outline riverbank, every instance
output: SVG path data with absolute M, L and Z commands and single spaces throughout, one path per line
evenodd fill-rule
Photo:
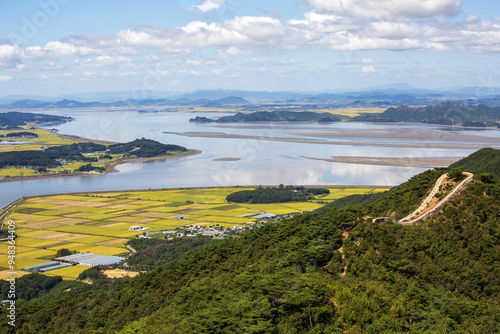
M 207 138 L 218 138 L 260 140 L 293 143 L 321 144 L 328 145 L 359 146 L 382 147 L 417 148 L 450 149 L 472 149 L 477 150 L 486 147 L 500 147 L 500 141 L 496 138 L 492 137 L 490 143 L 482 143 L 468 144 L 457 142 L 443 142 L 433 141 L 433 137 L 415 137 L 420 139 L 420 141 L 408 142 L 399 142 L 394 140 L 405 138 L 403 137 L 389 137 L 394 141 L 381 142 L 371 141 L 367 141 L 365 136 L 357 136 L 364 141 L 344 140 L 339 135 L 339 138 L 327 138 L 331 140 L 301 138 L 258 136 L 231 134 L 220 132 L 164 132 L 162 133 L 188 137 Z M 291 133 L 289 134 L 308 136 L 314 134 Z M 376 135 L 373 140 L 377 139 Z M 314 135 L 314 137 L 322 137 Z
M 459 161 L 462 157 L 410 157 L 406 158 L 390 157 L 377 157 L 355 156 L 334 156 L 330 158 L 317 158 L 301 156 L 303 158 L 331 162 L 351 164 L 370 165 L 386 166 L 409 167 L 423 167 L 428 168 L 441 167 L 445 167 L 455 162 Z
M 86 173 L 82 172 L 70 173 L 44 174 L 33 176 L 12 177 L 4 178 L 0 179 L 0 183 L 19 181 L 37 180 L 44 179 L 61 178 L 82 176 L 89 177 L 101 176 L 104 175 L 119 172 L 115 167 L 119 165 L 128 163 L 147 162 L 159 160 L 165 160 L 171 158 L 177 158 L 200 154 L 203 151 L 197 150 L 188 150 L 188 151 L 172 155 L 164 155 L 156 157 L 146 158 L 125 158 L 109 163 L 104 164 L 105 172 L 99 173 Z

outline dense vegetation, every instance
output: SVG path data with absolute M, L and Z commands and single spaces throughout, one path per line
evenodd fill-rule
M 122 144 L 114 144 L 109 146 L 108 149 L 111 154 L 116 154 L 133 155 L 137 157 L 145 158 L 158 156 L 170 154 L 174 152 L 183 152 L 188 150 L 184 147 L 176 145 L 163 144 L 153 140 L 143 138 L 141 139 L 137 139 L 131 142 Z
M 239 191 L 231 194 L 226 197 L 227 202 L 244 203 L 272 203 L 297 202 L 306 201 L 313 198 L 314 195 L 329 194 L 329 190 L 325 188 L 311 188 L 288 186 L 281 185 L 277 188 L 273 187 L 259 187 L 254 190 L 249 190 Z
M 96 162 L 98 158 L 92 157 L 86 157 L 81 153 L 89 153 L 106 150 L 106 146 L 100 144 L 90 143 L 76 143 L 69 145 L 65 145 L 50 147 L 42 151 L 29 150 L 23 151 L 0 152 L 0 168 L 8 166 L 20 166 L 43 167 L 56 167 L 61 165 L 60 159 L 64 159 L 70 161 L 81 161 Z
M 241 123 L 264 122 L 313 122 L 326 123 L 337 122 L 342 120 L 339 116 L 326 112 L 322 113 L 310 112 L 305 111 L 299 112 L 295 112 L 284 110 L 277 110 L 269 112 L 265 111 L 252 113 L 248 114 L 238 113 L 232 116 L 226 116 L 216 119 L 198 116 L 189 120 L 190 122 L 201 123 L 208 123 L 212 122 L 223 123 Z
M 107 147 L 101 144 L 86 142 L 50 147 L 42 151 L 29 150 L 23 151 L 0 152 L 0 168 L 8 166 L 30 166 L 35 168 L 42 167 L 54 168 L 61 165 L 60 158 L 67 161 L 90 162 L 98 162 L 97 156 L 84 156 L 83 153 L 92 153 L 107 152 L 113 154 L 122 154 L 125 156 L 152 157 L 169 154 L 173 152 L 183 152 L 188 150 L 183 147 L 175 145 L 167 145 L 151 140 L 142 138 L 128 143 L 111 145 Z M 80 171 L 87 171 L 94 170 L 101 171 L 105 169 L 89 165 L 85 165 L 81 167 Z M 110 154 L 102 155 L 103 158 L 111 158 Z
M 16 279 L 16 299 L 23 299 L 27 301 L 39 297 L 45 293 L 49 292 L 53 288 L 59 283 L 62 282 L 62 278 L 59 276 L 48 276 L 37 273 L 31 273 L 20 278 Z M 4 280 L 0 280 L 0 296 L 7 296 L 10 287 L 10 283 Z
M 460 103 L 452 102 L 439 103 L 441 104 L 422 107 L 416 107 L 400 106 L 396 108 L 391 107 L 380 114 L 363 114 L 352 119 L 356 121 L 383 122 L 412 122 L 447 125 L 455 125 L 479 127 L 494 126 L 500 126 L 500 107 L 489 107 L 485 105 L 469 106 Z
M 8 133 L 4 135 L 0 135 L 0 138 L 37 138 L 38 136 L 38 134 L 33 132 L 23 131 L 17 131 L 19 132 L 14 132 Z
M 29 124 L 56 123 L 62 123 L 73 120 L 69 117 L 41 114 L 18 112 L 6 112 L 4 113 L 0 113 L 0 129 L 18 129 L 22 126 Z
M 500 178 L 500 150 L 491 148 L 484 148 L 457 162 L 451 165 L 450 164 L 450 168 L 462 167 L 466 171 L 468 171 L 476 174 L 483 173 L 487 173 L 492 174 L 498 178 Z
M 137 251 L 126 262 L 130 269 L 140 271 L 151 270 L 165 264 L 179 259 L 185 256 L 187 252 L 209 244 L 217 243 L 219 240 L 210 237 L 198 236 L 193 238 L 179 238 L 171 240 L 159 239 L 133 239 L 127 243 Z
M 494 178 L 488 184 L 477 180 L 471 183 L 440 211 L 416 226 L 399 225 L 389 222 L 375 223 L 369 218 L 389 213 L 400 216 L 411 210 L 410 206 L 422 199 L 444 169 L 426 172 L 387 192 L 380 199 L 365 206 L 348 206 L 341 209 L 328 208 L 321 212 L 312 212 L 246 232 L 239 238 L 224 241 L 187 252 L 181 259 L 167 263 L 151 272 L 117 284 L 110 284 L 71 296 L 27 303 L 20 301 L 16 304 L 17 333 L 112 333 L 386 333 L 496 333 L 500 320 L 500 181 Z M 6 309 L 1 309 L 2 332 L 15 332 L 5 322 Z

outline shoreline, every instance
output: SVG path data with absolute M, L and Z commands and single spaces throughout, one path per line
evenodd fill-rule
M 88 177 L 101 176 L 113 173 L 119 172 L 115 167 L 122 164 L 130 163 L 143 162 L 147 162 L 159 160 L 165 160 L 170 158 L 185 157 L 199 154 L 203 151 L 197 150 L 189 150 L 185 152 L 173 155 L 153 157 L 149 158 L 125 158 L 121 160 L 116 161 L 105 164 L 106 171 L 102 173 L 80 173 L 58 174 L 53 174 L 32 176 L 14 177 L 5 178 L 0 179 L 0 183 L 20 181 L 38 180 L 45 179 L 57 178 L 74 177 Z
M 497 144 L 483 144 L 479 143 L 473 144 L 457 143 L 447 142 L 449 143 L 437 142 L 408 142 L 404 143 L 392 142 L 378 142 L 368 141 L 364 142 L 351 140 L 347 141 L 331 141 L 318 139 L 300 138 L 274 137 L 231 134 L 220 132 L 172 132 L 164 131 L 162 133 L 188 137 L 205 138 L 224 138 L 237 139 L 260 140 L 294 143 L 319 144 L 332 145 L 357 146 L 384 147 L 422 148 L 451 149 L 475 149 L 475 150 L 487 147 L 491 147 L 496 148 L 500 147 L 500 142 Z
M 301 158 L 337 163 L 354 164 L 364 165 L 381 166 L 406 167 L 435 168 L 442 167 L 446 167 L 455 162 L 459 161 L 463 157 L 407 157 L 403 158 L 393 157 L 377 157 L 355 156 L 333 156 L 330 158 L 317 158 L 301 156 Z
M 17 202 L 23 201 L 31 198 L 42 197 L 46 197 L 62 195 L 89 194 L 128 192 L 160 191 L 169 190 L 201 189 L 212 189 L 235 188 L 247 188 L 268 187 L 279 187 L 279 184 L 260 184 L 258 185 L 244 185 L 222 186 L 204 186 L 161 188 L 148 188 L 138 189 L 116 190 L 107 190 L 75 192 L 62 193 L 42 195 L 24 196 L 13 201 L 0 208 L 0 218 L 4 213 L 4 211 L 12 206 L 17 204 Z M 384 185 L 331 185 L 323 184 L 321 185 L 294 185 L 297 186 L 302 186 L 306 188 L 326 188 L 330 189 L 355 188 L 375 188 L 388 190 L 396 186 Z

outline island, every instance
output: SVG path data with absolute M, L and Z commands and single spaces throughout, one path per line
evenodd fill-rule
M 274 111 L 264 111 L 245 114 L 240 112 L 231 116 L 225 116 L 215 119 L 198 116 L 189 120 L 189 122 L 196 123 L 239 123 L 282 122 L 306 122 L 327 123 L 338 122 L 342 121 L 341 116 L 336 115 L 326 112 L 321 113 L 304 111 L 300 112 L 296 112 L 284 110 L 276 110 Z
M 59 124 L 74 120 L 73 118 L 64 116 L 51 115 L 31 113 L 17 112 L 11 111 L 13 112 L 0 113 L 0 130 L 14 130 L 22 129 L 22 126 L 27 126 L 31 127 L 35 125 L 48 124 Z

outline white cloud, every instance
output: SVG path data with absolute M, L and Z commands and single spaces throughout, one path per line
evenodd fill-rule
M 334 12 L 336 15 L 377 20 L 386 20 L 406 18 L 419 18 L 430 17 L 440 15 L 453 16 L 461 12 L 461 0 L 406 0 L 402 1 L 388 0 L 309 0 L 309 3 L 318 10 Z
M 243 56 L 250 55 L 253 53 L 252 52 L 248 50 L 244 50 L 234 46 L 227 48 L 218 50 L 217 53 L 219 58 L 225 58 L 239 56 Z
M 361 72 L 364 73 L 372 73 L 376 72 L 375 68 L 372 66 L 364 66 L 361 68 Z
M 8 76 L 1 76 L 0 74 L 0 82 L 8 81 L 12 79 L 12 77 Z
M 128 57 L 118 56 L 99 56 L 92 58 L 88 58 L 84 60 L 74 60 L 73 63 L 74 67 L 80 68 L 97 67 L 113 67 L 117 66 L 122 67 L 135 67 L 132 63 L 132 59 Z
M 360 62 L 364 64 L 374 63 L 375 61 L 373 59 L 369 58 L 362 58 Z
M 217 9 L 223 6 L 225 2 L 225 0 L 207 0 L 202 3 L 203 4 L 198 5 L 194 5 L 190 7 L 194 8 L 203 13 L 206 13 Z
M 8 44 L 0 45 L 0 69 L 13 70 L 19 70 L 24 68 L 21 57 L 22 55 L 22 49 L 18 46 Z
M 200 66 L 203 64 L 200 61 L 196 60 L 188 59 L 190 60 L 186 60 L 185 65 L 188 66 Z
M 44 47 L 39 46 L 29 47 L 24 50 L 24 58 L 48 58 L 84 56 L 92 54 L 99 54 L 101 51 L 84 46 L 77 46 L 70 44 L 58 41 L 50 41 Z

